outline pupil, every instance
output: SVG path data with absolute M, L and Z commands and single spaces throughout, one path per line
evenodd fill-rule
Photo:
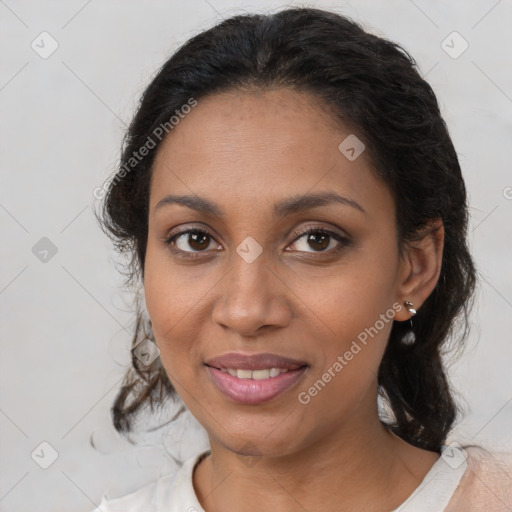
M 204 233 L 196 232 L 190 234 L 191 241 L 189 241 L 189 245 L 191 245 L 194 249 L 198 249 L 198 250 L 207 248 L 209 244 L 208 241 L 208 235 Z M 198 244 L 195 247 L 194 244 Z M 202 242 L 199 241 L 202 240 Z
M 315 249 L 324 249 L 329 246 L 328 241 L 329 235 L 320 233 L 317 234 L 311 234 L 310 233 L 308 242 L 312 242 L 321 245 L 321 247 L 312 247 Z M 318 241 L 319 238 L 322 241 Z

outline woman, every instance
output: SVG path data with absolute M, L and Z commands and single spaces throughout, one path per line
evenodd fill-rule
M 187 460 L 179 471 L 122 498 L 101 501 L 101 511 L 323 511 L 497 510 L 512 503 L 497 459 L 478 448 L 444 444 L 457 413 L 439 354 L 460 320 L 465 337 L 476 272 L 465 241 L 468 218 L 465 187 L 457 157 L 432 89 L 419 75 L 412 57 L 397 45 L 368 33 L 345 17 L 315 9 L 288 9 L 272 15 L 243 15 L 229 19 L 191 39 L 172 56 L 149 85 L 126 135 L 120 169 L 107 188 L 101 221 L 120 249 L 132 255 L 131 279 L 143 285 L 145 303 L 139 305 L 137 329 L 133 342 L 133 365 L 112 409 L 117 430 L 128 432 L 136 412 L 179 398 L 207 431 L 211 449 Z M 153 340 L 161 357 L 151 357 Z

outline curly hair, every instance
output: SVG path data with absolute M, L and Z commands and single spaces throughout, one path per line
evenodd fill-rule
M 335 13 L 313 8 L 291 8 L 270 15 L 256 14 L 234 16 L 191 38 L 167 60 L 145 90 L 124 139 L 118 171 L 107 187 L 99 219 L 103 229 L 114 241 L 116 249 L 131 258 L 126 268 L 130 285 L 143 279 L 148 230 L 149 187 L 153 162 L 162 141 L 152 140 L 152 134 L 193 98 L 198 101 L 212 94 L 250 88 L 286 87 L 312 95 L 324 104 L 333 118 L 356 128 L 365 144 L 377 175 L 387 184 L 395 200 L 398 241 L 402 249 L 433 219 L 442 219 L 445 233 L 441 273 L 435 288 L 413 320 L 416 343 L 408 345 L 401 342 L 410 329 L 406 322 L 394 322 L 378 374 L 379 393 L 393 413 L 385 426 L 412 445 L 439 452 L 457 416 L 457 408 L 448 383 L 442 359 L 442 349 L 460 323 L 464 328 L 459 340 L 461 344 L 468 332 L 468 319 L 476 278 L 475 268 L 466 243 L 468 216 L 466 190 L 457 156 L 432 88 L 419 74 L 415 60 L 399 45 L 367 32 L 357 23 Z M 132 353 L 133 367 L 129 369 L 112 409 L 114 425 L 119 432 L 130 432 L 133 416 L 148 405 L 152 408 L 177 395 L 159 359 L 146 367 L 135 357 L 134 350 L 143 339 L 154 340 L 149 321 L 138 302 Z M 145 158 L 134 161 L 133 155 L 151 139 L 153 143 Z

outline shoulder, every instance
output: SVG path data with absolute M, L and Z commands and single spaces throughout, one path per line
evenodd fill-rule
M 109 499 L 104 495 L 97 509 L 91 512 L 144 512 L 157 512 L 157 508 L 156 497 L 158 488 L 162 486 L 172 486 L 178 473 L 182 468 L 174 474 L 166 475 L 151 483 L 146 485 L 131 493 L 117 498 Z
M 448 445 L 444 445 L 441 451 L 441 455 L 424 478 L 420 485 L 402 505 L 392 512 L 510 512 L 512 503 L 512 454 L 491 452 L 479 446 L 463 446 L 453 441 Z
M 173 512 L 180 509 L 186 504 L 186 509 L 195 506 L 198 511 L 202 510 L 197 500 L 193 487 L 192 477 L 194 466 L 210 451 L 205 451 L 188 459 L 176 472 L 161 477 L 157 480 L 146 485 L 131 493 L 121 497 L 109 499 L 104 495 L 99 506 L 93 512 Z
M 480 446 L 462 446 L 467 462 L 467 468 L 451 500 L 446 512 L 453 512 L 462 511 L 467 512 L 484 510 L 491 512 L 509 511 L 512 506 L 512 453 L 506 452 L 490 451 Z

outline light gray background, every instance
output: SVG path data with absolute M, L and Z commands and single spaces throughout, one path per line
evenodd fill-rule
M 187 38 L 234 13 L 280 9 L 285 3 L 271 1 L 251 2 L 215 0 L 159 1 L 28 1 L 0 0 L 0 141 L 1 161 L 0 220 L 2 233 L 0 287 L 1 340 L 0 377 L 0 427 L 1 440 L 0 511 L 91 511 L 106 491 L 110 497 L 125 494 L 175 468 L 162 445 L 184 458 L 205 447 L 206 437 L 193 419 L 161 437 L 142 438 L 136 447 L 114 435 L 108 412 L 128 362 L 131 324 L 130 297 L 119 288 L 122 280 L 115 268 L 110 242 L 100 231 L 91 212 L 96 202 L 91 192 L 114 171 L 125 123 L 129 122 L 140 94 L 158 67 Z M 512 43 L 512 1 L 374 1 L 321 1 L 309 3 L 352 16 L 370 29 L 401 44 L 412 53 L 437 94 L 463 168 L 471 200 L 471 246 L 482 277 L 472 321 L 474 327 L 464 355 L 451 366 L 450 374 L 467 413 L 448 440 L 477 443 L 500 450 L 511 450 L 512 400 L 511 369 L 512 288 L 511 255 L 512 221 L 512 78 L 508 57 Z M 30 47 L 43 30 L 49 32 L 60 46 L 45 60 Z M 42 469 L 30 455 L 45 440 L 58 452 L 58 457 L 48 469 Z M 455 30 L 470 44 L 467 50 L 455 60 L 440 45 Z M 48 237 L 57 248 L 57 254 L 42 263 L 31 250 L 42 237 Z M 51 456 L 51 449 L 39 448 L 40 461 Z M 95 451 L 88 442 L 92 434 L 99 448 Z M 188 436 L 180 443 L 180 432 L 186 430 Z M 459 38 L 453 44 L 456 50 L 462 43 Z

